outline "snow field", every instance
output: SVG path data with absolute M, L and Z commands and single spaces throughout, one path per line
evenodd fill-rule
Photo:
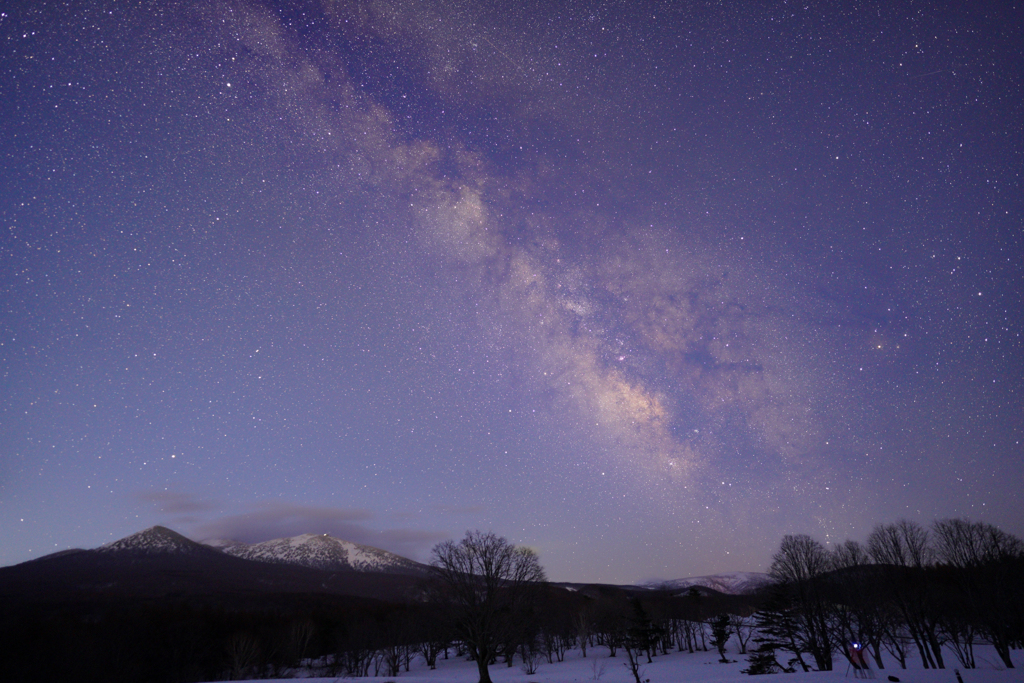
M 652 683 L 824 683 L 857 680 L 842 655 L 836 654 L 834 671 L 753 676 L 740 673 L 748 664 L 733 640 L 729 644 L 727 655 L 735 663 L 719 664 L 717 652 L 674 652 L 654 657 L 652 664 L 641 664 L 641 678 Z M 490 676 L 495 683 L 635 683 L 621 648 L 614 658 L 608 656 L 607 647 L 589 647 L 585 659 L 579 649 L 567 652 L 565 661 L 548 664 L 544 657 L 536 672 L 530 676 L 522 671 L 518 656 L 512 668 L 500 661 L 490 667 Z M 875 682 L 888 683 L 888 675 L 898 676 L 900 683 L 958 683 L 953 669 L 959 670 L 964 683 L 1024 683 L 1024 656 L 1020 650 L 1010 652 L 1017 669 L 1004 669 L 994 649 L 986 645 L 977 645 L 975 650 L 978 669 L 968 670 L 960 669 L 951 650 L 944 651 L 947 669 L 929 670 L 923 669 L 919 658 L 908 657 L 907 669 L 902 669 L 890 658 L 883 656 L 886 670 L 872 670 Z M 413 660 L 409 672 L 404 671 L 397 677 L 379 676 L 353 680 L 381 683 L 388 681 L 399 683 L 478 683 L 477 663 L 454 657 L 453 651 L 449 659 L 437 658 L 437 669 L 430 671 L 421 656 Z M 309 671 L 296 673 L 309 683 L 330 683 L 341 679 L 333 677 L 309 677 Z

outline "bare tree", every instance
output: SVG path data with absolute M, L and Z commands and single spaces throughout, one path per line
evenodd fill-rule
M 593 617 L 592 610 L 585 608 L 573 615 L 572 622 L 576 637 L 576 640 L 581 650 L 583 659 L 587 657 L 587 650 L 593 627 Z
M 770 574 L 776 581 L 789 584 L 795 584 L 809 581 L 824 574 L 831 569 L 832 562 L 827 552 L 819 542 L 806 535 L 785 535 L 778 550 L 773 556 Z
M 430 670 L 436 669 L 436 662 L 438 655 L 444 652 L 447 659 L 447 651 L 451 644 L 451 637 L 447 629 L 444 624 L 435 624 L 428 628 L 421 625 L 419 632 L 420 636 L 423 640 L 419 644 L 417 650 L 424 658 L 424 659 Z
M 978 567 L 1003 560 L 1020 558 L 1024 553 L 1024 542 L 990 524 L 959 519 L 937 520 L 933 526 L 936 542 L 936 554 L 941 561 L 952 566 L 960 568 Z
M 521 658 L 521 669 L 525 675 L 534 675 L 537 671 L 540 665 L 541 652 L 535 637 L 525 638 L 519 645 L 519 650 Z
M 893 657 L 902 669 L 906 669 L 907 656 L 912 641 L 905 626 L 896 614 L 888 613 L 882 623 L 883 633 L 882 645 Z
M 313 621 L 307 618 L 293 621 L 290 626 L 289 631 L 289 637 L 290 651 L 294 664 L 301 667 L 309 649 L 311 642 L 316 634 L 316 627 Z
M 782 540 L 779 551 L 773 555 L 770 575 L 791 593 L 795 609 L 795 614 L 801 646 L 813 656 L 819 670 L 824 671 L 833 669 L 833 653 L 837 646 L 833 627 L 834 605 L 823 589 L 825 576 L 832 568 L 831 556 L 820 543 L 805 535 L 787 535 Z
M 753 622 L 750 618 L 740 615 L 734 614 L 729 616 L 729 620 L 730 626 L 736 635 L 741 655 L 747 655 L 747 644 L 753 632 Z
M 833 563 L 836 569 L 848 569 L 871 564 L 871 557 L 865 548 L 858 542 L 851 540 L 847 540 L 843 544 L 837 545 L 833 551 Z
M 1020 586 L 1020 578 L 1024 565 L 1024 542 L 990 524 L 959 519 L 947 519 L 934 522 L 933 528 L 938 559 L 953 570 L 959 588 L 957 604 L 944 616 L 943 631 L 950 638 L 961 665 L 973 669 L 973 642 L 975 629 L 980 630 L 995 649 L 1007 668 L 1014 668 L 1010 653 L 1011 645 L 1021 638 L 1021 617 L 1024 612 L 1024 594 Z
M 453 627 L 477 663 L 480 683 L 491 683 L 488 665 L 497 655 L 501 645 L 509 640 L 509 632 L 514 631 L 532 586 L 547 580 L 536 553 L 530 549 L 515 546 L 506 539 L 491 533 L 471 531 L 460 542 L 446 541 L 433 548 L 431 562 L 442 602 L 450 610 Z
M 934 561 L 934 552 L 929 541 L 928 531 L 916 523 L 908 520 L 900 520 L 893 524 L 875 526 L 868 539 L 868 550 L 873 559 L 881 566 L 891 598 L 919 651 L 925 668 L 945 668 L 942 656 L 942 637 L 939 631 L 934 597 L 926 575 Z
M 834 548 L 832 555 L 834 570 L 831 580 L 840 605 L 836 612 L 836 627 L 843 641 L 861 643 L 874 660 L 877 669 L 885 668 L 881 653 L 884 635 L 883 626 L 885 608 L 877 587 L 879 568 L 871 563 L 871 558 L 863 546 L 855 541 L 848 540 Z M 852 665 L 852 656 L 849 648 L 839 648 Z
M 246 631 L 239 631 L 232 635 L 228 643 L 228 657 L 230 665 L 230 680 L 237 680 L 252 677 L 256 672 L 260 657 L 259 641 L 253 633 Z
M 876 563 L 900 567 L 924 568 L 931 565 L 934 559 L 934 552 L 929 543 L 928 532 L 918 524 L 908 520 L 902 519 L 893 524 L 875 526 L 868 539 L 868 551 Z

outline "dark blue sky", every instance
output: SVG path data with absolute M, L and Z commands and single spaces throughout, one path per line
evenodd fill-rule
M 764 568 L 783 533 L 806 533 L 827 542 L 864 538 L 875 523 L 966 515 L 1023 535 L 1024 343 L 1022 10 L 1019 4 L 575 2 L 183 2 L 22 3 L 0 15 L 0 565 L 71 547 L 92 547 L 160 522 L 197 539 L 226 535 L 249 541 L 320 531 L 424 559 L 433 543 L 479 527 L 534 547 L 552 579 L 620 582 Z

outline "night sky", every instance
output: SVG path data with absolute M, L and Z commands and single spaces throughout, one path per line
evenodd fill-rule
M 71 547 L 93 547 L 160 523 L 198 540 L 221 536 L 251 542 L 301 533 L 326 533 L 426 560 L 434 543 L 480 528 L 533 547 L 553 580 L 624 582 L 766 568 L 783 534 L 804 532 L 824 542 L 863 540 L 876 523 L 964 516 L 1024 536 L 1024 187 L 1024 9 L 1012 2 L 559 2 L 411 0 L 181 2 L 9 2 L 0 17 L 0 565 Z

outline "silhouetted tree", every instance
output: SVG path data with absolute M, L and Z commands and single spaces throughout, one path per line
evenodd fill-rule
M 995 649 L 1007 668 L 1014 668 L 1010 653 L 1011 646 L 1023 638 L 1024 604 L 1021 585 L 1024 578 L 1024 542 L 990 524 L 959 519 L 947 519 L 934 522 L 933 528 L 938 559 L 950 568 L 959 589 L 959 599 L 945 615 L 943 629 L 952 642 L 961 664 L 968 668 L 973 666 L 973 638 L 975 630 L 980 630 Z
M 510 641 L 509 632 L 515 630 L 532 586 L 546 580 L 535 551 L 513 545 L 507 540 L 492 533 L 471 531 L 459 542 L 447 541 L 434 546 L 430 563 L 439 588 L 437 595 L 450 611 L 455 631 L 477 663 L 480 683 L 490 683 L 488 665 L 498 653 L 501 645 Z
M 833 669 L 833 653 L 837 645 L 833 626 L 834 604 L 825 590 L 825 575 L 831 570 L 832 562 L 829 554 L 820 543 L 805 535 L 788 535 L 783 538 L 779 549 L 773 557 L 770 573 L 772 577 L 791 593 L 794 608 L 792 618 L 798 627 L 796 631 L 797 641 L 802 650 L 812 655 L 819 670 L 824 671 Z
M 835 613 L 835 624 L 838 632 L 837 640 L 847 644 L 853 642 L 861 643 L 872 657 L 878 670 L 885 668 L 881 655 L 885 606 L 878 588 L 881 577 L 877 567 L 873 565 L 865 548 L 855 541 L 848 540 L 833 550 L 832 557 L 834 571 L 829 580 L 838 603 Z M 852 664 L 852 659 L 848 649 L 842 646 L 840 650 Z
M 756 646 L 748 659 L 750 666 L 746 672 L 751 674 L 760 673 L 793 672 L 793 663 L 798 663 L 805 672 L 811 671 L 802 656 L 803 650 L 799 634 L 800 628 L 795 619 L 792 598 L 784 585 L 776 585 L 771 587 L 766 601 L 754 615 L 755 633 L 753 640 Z M 776 653 L 780 650 L 790 652 L 793 656 L 786 665 L 779 664 Z
M 868 538 L 868 550 L 875 562 L 881 566 L 890 604 L 894 605 L 920 653 L 925 668 L 945 668 L 942 656 L 942 640 L 938 630 L 938 616 L 928 570 L 932 567 L 934 554 L 928 538 L 928 532 L 915 522 L 900 520 L 893 524 L 879 525 L 874 528 Z
M 726 645 L 730 637 L 731 626 L 730 622 L 729 615 L 723 613 L 714 618 L 711 622 L 712 638 L 712 644 L 719 652 L 721 663 L 730 663 L 725 653 L 726 651 Z

